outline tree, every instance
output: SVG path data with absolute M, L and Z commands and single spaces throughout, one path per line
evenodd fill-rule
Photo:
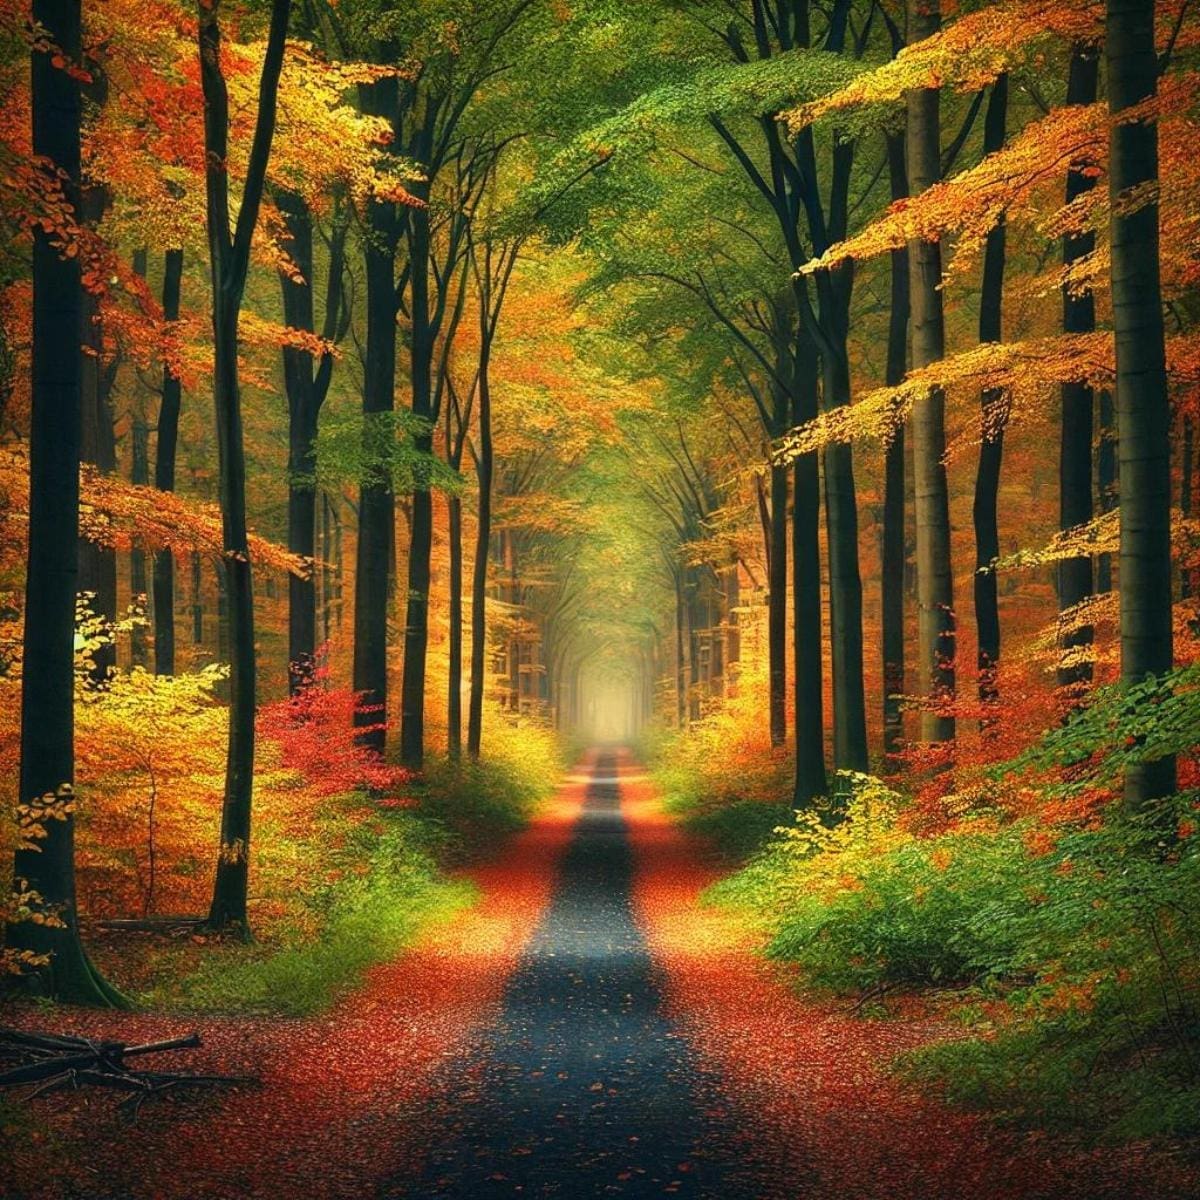
M 289 416 L 288 433 L 288 548 L 295 554 L 313 561 L 316 548 L 316 441 L 319 416 L 329 390 L 333 367 L 333 344 L 344 335 L 348 321 L 342 280 L 348 223 L 346 216 L 336 204 L 329 246 L 321 335 L 323 347 L 319 354 L 306 345 L 285 344 L 282 350 Z M 309 334 L 315 334 L 313 216 L 305 197 L 296 191 L 280 190 L 275 198 L 286 228 L 291 263 L 280 271 L 284 318 L 288 328 Z M 289 576 L 289 616 L 288 635 L 289 689 L 293 694 L 311 681 L 315 665 L 317 610 L 315 570 Z
M 1093 472 L 1092 468 L 1095 400 L 1093 389 L 1084 381 L 1072 381 L 1061 387 L 1059 527 L 1063 532 L 1086 524 L 1093 518 Z M 1067 105 L 1092 104 L 1096 102 L 1099 58 L 1096 48 L 1087 44 L 1076 44 L 1071 53 L 1066 98 Z M 1058 594 L 1060 611 L 1070 611 L 1093 592 L 1093 569 L 1090 555 L 1063 560 L 1058 566 Z M 1066 634 L 1061 641 L 1065 657 L 1058 670 L 1059 686 L 1076 690 L 1091 677 L 1090 663 L 1069 657 L 1092 641 L 1092 629 L 1087 624 Z M 1062 323 L 1064 333 L 1090 333 L 1095 327 L 1095 299 L 1090 287 L 1081 294 L 1065 281 L 1062 290 Z M 1067 232 L 1062 239 L 1062 265 L 1068 269 L 1094 252 L 1096 236 L 1090 232 Z M 1096 187 L 1095 172 L 1084 167 L 1068 171 L 1065 201 L 1070 204 Z
M 977 631 L 978 696 L 985 707 L 994 703 L 998 695 L 997 671 L 1000 658 L 1001 636 L 997 581 L 994 564 L 999 555 L 998 493 L 1000 484 L 1007 396 L 1001 389 L 988 388 L 981 393 L 981 438 L 973 510 L 976 545 L 974 596 Z M 980 298 L 979 339 L 981 343 L 999 342 L 1003 339 L 1002 309 L 1006 246 L 1006 226 L 1002 217 L 987 236 Z M 985 120 L 983 154 L 994 154 L 1003 147 L 1006 135 L 1009 82 L 1007 74 L 1001 74 L 992 85 Z M 985 714 L 982 722 L 986 729 L 992 719 Z
M 1131 685 L 1167 673 L 1173 664 L 1170 492 L 1171 483 L 1170 410 L 1167 385 L 1159 253 L 1158 138 L 1155 113 L 1135 110 L 1155 95 L 1159 70 L 1154 37 L 1154 0 L 1106 0 L 1105 54 L 1111 127 L 1109 173 L 1112 306 L 1116 348 L 1116 391 L 1121 527 L 1119 580 L 1122 678 Z M 1174 757 L 1130 765 L 1125 776 L 1125 802 L 1135 809 L 1176 790 Z
M 156 435 L 154 485 L 163 492 L 174 492 L 176 484 L 176 465 L 182 393 L 182 383 L 177 367 L 164 360 Z M 173 552 L 166 548 L 157 551 L 154 557 L 152 582 L 155 647 L 155 674 L 174 675 L 176 668 L 175 607 L 175 561 Z M 184 251 L 176 247 L 165 252 L 162 298 L 163 319 L 169 326 L 179 320 Z
M 90 963 L 79 936 L 75 889 L 74 798 L 74 668 L 82 385 L 81 329 L 84 306 L 76 222 L 80 200 L 81 40 L 82 7 L 78 0 L 35 0 L 32 16 L 52 41 L 52 49 L 34 47 L 31 64 L 33 150 L 49 190 L 61 189 L 62 225 L 35 227 L 33 251 L 33 344 L 30 452 L 30 497 L 21 708 L 20 819 L 26 842 L 15 855 L 16 890 L 28 911 L 8 928 L 9 947 L 35 955 L 37 988 L 66 1001 L 106 1005 L 124 1003 Z
M 926 741 L 946 741 L 954 737 L 954 718 L 943 710 L 946 701 L 953 697 L 955 686 L 955 627 L 948 488 L 945 464 L 944 391 L 936 386 L 924 390 L 913 405 L 911 424 L 914 463 L 918 590 L 919 670 L 927 705 L 922 715 L 922 734 Z M 913 368 L 925 367 L 943 358 L 945 348 L 940 241 L 917 238 L 908 245 Z M 907 167 L 910 194 L 918 197 L 940 179 L 940 89 L 926 86 L 907 90 Z M 937 0 L 908 0 L 909 41 L 914 43 L 936 32 L 941 24 Z
M 256 699 L 256 658 L 251 560 L 246 527 L 246 479 L 239 374 L 238 338 L 252 241 L 262 199 L 275 124 L 279 85 L 291 0 L 273 0 L 267 44 L 260 77 L 257 114 L 236 224 L 231 224 L 228 160 L 230 119 L 228 91 L 222 67 L 219 0 L 199 4 L 198 42 L 205 109 L 204 116 L 206 220 L 210 259 L 213 345 L 213 393 L 216 418 L 220 500 L 223 522 L 223 574 L 229 614 L 230 658 L 230 727 L 219 851 L 208 923 L 215 929 L 235 928 L 248 937 L 247 896 L 253 784 Z

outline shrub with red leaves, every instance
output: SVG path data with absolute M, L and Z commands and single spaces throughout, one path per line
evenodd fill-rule
M 330 795 L 367 789 L 394 805 L 398 798 L 395 794 L 412 776 L 405 768 L 386 763 L 375 751 L 359 743 L 358 737 L 381 726 L 355 724 L 355 717 L 372 710 L 362 704 L 362 695 L 347 688 L 329 688 L 329 670 L 323 664 L 314 671 L 312 681 L 295 695 L 262 707 L 257 723 L 261 735 L 274 741 L 278 746 L 283 767 L 299 772 L 319 795 Z

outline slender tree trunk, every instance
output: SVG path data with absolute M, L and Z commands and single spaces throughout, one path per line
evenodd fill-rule
M 769 698 L 770 737 L 772 745 L 782 745 L 786 739 L 786 656 L 787 574 L 788 568 L 787 539 L 788 535 L 787 512 L 789 484 L 787 467 L 772 465 L 770 477 L 770 518 L 771 550 L 769 558 L 768 608 Z
M 411 768 L 420 769 L 424 755 L 424 708 L 428 638 L 428 617 L 433 531 L 432 495 L 426 466 L 419 464 L 415 473 L 412 508 L 401 701 L 400 759 Z M 414 450 L 428 462 L 432 454 L 432 368 L 434 335 L 430 325 L 431 301 L 429 294 L 430 258 L 430 234 L 428 209 L 414 209 L 410 215 L 411 293 L 412 328 L 411 343 L 412 414 L 424 423 L 414 439 Z
M 200 4 L 198 31 L 201 74 L 205 102 L 206 200 L 211 283 L 214 368 L 213 394 L 217 434 L 219 488 L 223 533 L 223 575 L 226 583 L 230 644 L 230 721 L 219 851 L 208 923 L 214 929 L 234 928 L 249 937 L 247 905 L 256 705 L 256 659 L 252 575 L 246 523 L 246 475 L 238 359 L 238 325 L 249 260 L 251 237 L 259 209 L 271 145 L 290 5 L 289 0 L 273 0 L 270 30 L 262 71 L 255 131 L 235 230 L 232 237 L 227 172 L 229 119 L 227 87 L 221 69 L 218 3 Z
M 1093 480 L 1092 463 L 1094 394 L 1086 383 L 1068 383 L 1061 388 L 1060 481 L 1059 528 L 1064 531 L 1089 522 L 1093 516 Z M 1093 642 L 1093 627 L 1085 624 L 1060 638 L 1060 647 L 1066 660 L 1057 669 L 1058 686 L 1071 690 L 1072 696 L 1092 679 L 1091 664 L 1070 655 Z M 1076 46 L 1072 54 L 1066 100 L 1069 105 L 1093 104 L 1097 98 L 1098 52 L 1091 46 Z M 1090 555 L 1062 561 L 1058 567 L 1058 599 L 1060 612 L 1072 608 L 1091 595 L 1093 588 L 1093 569 Z M 1062 290 L 1063 333 L 1088 333 L 1095 329 L 1095 303 L 1091 290 L 1075 295 L 1068 286 Z M 1091 232 L 1063 237 L 1062 256 L 1065 267 L 1094 251 L 1095 237 Z M 1065 196 L 1068 203 L 1095 187 L 1095 177 L 1076 168 L 1069 171 Z
M 1121 521 L 1120 564 L 1120 607 L 1122 678 L 1131 685 L 1169 672 L 1173 666 L 1172 577 L 1170 534 L 1170 413 L 1166 374 L 1160 269 L 1157 201 L 1143 202 L 1131 213 L 1118 207 L 1128 191 L 1158 181 L 1158 128 L 1152 121 L 1114 124 L 1110 137 L 1111 251 L 1112 300 L 1115 334 Z M 1105 52 L 1110 113 L 1116 116 L 1155 93 L 1157 77 L 1153 0 L 1107 0 Z M 1129 766 L 1125 781 L 1125 803 L 1135 810 L 1176 789 L 1175 760 L 1170 757 Z
M 138 406 L 133 415 L 131 425 L 131 481 L 134 485 L 147 486 L 149 482 L 149 428 L 139 398 Z M 145 606 L 147 587 L 146 553 L 136 543 L 129 552 L 131 603 Z M 147 648 L 145 626 L 140 618 L 133 622 L 131 633 L 131 662 L 133 666 L 145 668 L 147 661 Z
M 795 758 L 793 805 L 800 809 L 808 806 L 827 789 L 824 737 L 824 718 L 819 531 L 820 503 L 819 463 L 816 451 L 797 457 L 793 464 L 794 500 L 792 538 L 794 626 Z M 806 336 L 801 335 L 797 352 L 793 390 L 793 421 L 798 426 L 816 418 L 818 410 L 816 350 Z
M 153 597 L 155 673 L 159 675 L 173 675 L 176 669 L 175 606 L 175 561 L 173 553 L 168 547 L 155 552 L 153 568 Z M 166 492 L 174 492 L 176 483 L 176 463 L 181 397 L 181 381 L 164 363 L 155 448 L 155 487 Z M 183 263 L 183 250 L 173 249 L 165 253 L 162 298 L 164 322 L 176 322 L 179 317 Z M 193 642 L 202 642 L 202 615 L 194 615 Z
M 310 561 L 315 557 L 316 473 L 315 441 L 317 433 L 318 401 L 314 384 L 314 364 L 311 352 L 286 345 L 282 352 L 289 413 L 288 508 L 288 549 Z M 313 287 L 314 270 L 311 214 L 304 199 L 296 193 L 281 191 L 275 196 L 289 236 L 289 253 L 301 279 L 280 271 L 284 319 L 287 326 L 310 333 L 315 329 Z M 288 662 L 289 691 L 294 695 L 312 680 L 315 663 L 316 637 L 316 584 L 314 572 L 305 576 L 289 575 Z
M 828 447 L 823 453 L 825 502 L 830 582 L 830 633 L 833 694 L 834 758 L 836 768 L 862 772 L 868 769 L 868 758 L 863 667 L 862 588 L 858 556 L 858 528 L 856 494 L 851 447 L 844 442 Z M 844 357 L 845 340 L 839 335 L 837 342 L 838 353 L 822 355 L 825 405 L 827 409 L 844 406 L 850 399 L 849 361 Z
M 103 475 L 115 475 L 117 465 L 114 420 L 110 402 L 116 363 L 106 364 L 103 357 L 104 343 L 99 294 L 83 290 L 80 335 L 83 358 L 81 377 L 81 458 Z M 117 621 L 118 568 L 116 550 L 82 538 L 79 544 L 79 590 L 89 597 L 89 606 L 93 614 L 111 626 Z M 82 224 L 95 231 L 110 206 L 111 197 L 107 187 L 93 180 L 81 188 L 78 211 Z M 117 668 L 116 638 L 111 638 L 94 651 L 91 682 L 101 686 Z M 98 109 L 107 103 L 108 83 L 104 70 L 96 68 L 86 88 L 87 99 Z
M 913 443 L 917 548 L 919 662 L 921 686 L 928 706 L 922 717 L 922 737 L 930 743 L 953 739 L 955 718 L 937 709 L 955 697 L 955 626 L 948 490 L 945 464 L 944 392 L 933 387 L 915 402 L 910 423 Z M 926 367 L 944 357 L 944 324 L 941 283 L 941 249 L 938 241 L 915 240 L 909 244 L 912 367 Z M 910 193 L 917 197 L 936 182 L 940 175 L 940 98 L 938 88 L 912 89 L 907 94 L 907 159 Z M 909 44 L 933 35 L 941 25 L 938 0 L 908 0 Z
M 458 759 L 461 755 L 462 732 L 463 592 L 462 519 L 461 497 L 452 494 L 448 501 L 449 572 L 449 652 L 447 712 L 447 748 L 450 759 Z
M 490 341 L 485 334 L 481 343 L 479 366 L 478 401 L 479 440 L 476 461 L 478 484 L 477 528 L 472 580 L 470 688 L 468 710 L 468 755 L 478 760 L 481 750 L 484 688 L 486 680 L 487 653 L 486 602 L 489 557 L 491 542 L 494 454 L 491 413 L 490 371 Z
M 676 720 L 677 728 L 682 729 L 686 727 L 688 714 L 687 697 L 685 638 L 686 634 L 686 617 L 683 594 L 682 567 L 676 567 L 673 573 L 674 579 L 675 607 L 675 670 Z
M 389 572 L 395 528 L 394 497 L 390 482 L 374 469 L 360 484 L 355 572 L 353 686 L 360 699 L 354 723 L 362 728 L 360 743 L 380 753 L 384 751 L 388 713 L 388 616 Z M 364 436 L 368 450 L 380 434 L 379 423 L 388 421 L 394 408 L 396 342 L 395 258 L 398 234 L 394 204 L 371 201 L 367 213 L 368 236 L 364 240 L 366 287 L 366 351 L 363 392 Z M 384 79 L 359 89 L 364 112 L 394 118 L 398 103 L 397 80 Z
M 883 688 L 883 745 L 885 757 L 893 761 L 903 744 L 903 717 L 900 698 L 905 693 L 905 655 L 904 610 L 906 551 L 905 510 L 905 429 L 902 423 L 895 430 L 885 452 L 885 463 L 881 579 L 882 666 Z M 890 306 L 885 381 L 890 387 L 900 383 L 907 371 L 909 284 L 907 249 L 893 251 L 890 257 Z M 887 141 L 892 200 L 900 200 L 908 195 L 903 136 L 891 133 Z
M 80 941 L 76 902 L 73 797 L 74 769 L 74 656 L 82 375 L 79 339 L 83 309 L 79 256 L 61 257 L 49 234 L 36 227 L 33 236 L 33 298 L 29 540 L 23 636 L 24 671 L 22 680 L 19 800 L 43 817 L 44 834 L 33 847 L 15 852 L 15 891 L 31 888 L 60 919 L 51 925 L 22 920 L 7 927 L 9 947 L 49 958 L 33 975 L 32 986 L 46 994 L 72 1002 L 112 1005 L 122 1001 L 91 965 Z M 31 90 L 33 152 L 47 160 L 58 174 L 69 204 L 79 203 L 81 103 L 78 80 L 51 62 L 50 53 L 33 50 Z M 34 0 L 32 17 L 69 62 L 81 62 L 81 6 L 78 0 Z
M 998 701 L 997 671 L 1002 647 L 997 582 L 994 564 L 999 555 L 998 498 L 1002 463 L 1006 397 L 999 389 L 985 389 L 981 396 L 981 437 L 973 509 L 976 555 L 973 591 L 977 630 L 977 690 L 985 712 Z M 987 236 L 980 299 L 979 342 L 992 343 L 1002 340 L 1002 309 L 1006 246 L 1006 228 L 1003 217 Z M 995 153 L 1003 147 L 1006 137 L 1009 76 L 1001 73 L 992 86 L 985 119 L 984 155 Z M 980 726 L 986 730 L 991 724 L 991 718 L 984 716 Z

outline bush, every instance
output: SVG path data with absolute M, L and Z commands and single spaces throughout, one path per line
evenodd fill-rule
M 940 1087 L 954 1100 L 986 1107 L 1020 1120 L 1081 1126 L 1116 1137 L 1200 1131 L 1200 845 L 1189 830 L 1198 795 L 1186 792 L 1136 819 L 1111 814 L 1103 824 L 1049 829 L 1032 818 L 1008 821 L 985 813 L 964 818 L 951 833 L 916 838 L 898 821 L 905 802 L 875 780 L 858 776 L 843 821 L 829 826 L 815 813 L 804 813 L 741 872 L 711 889 L 712 899 L 748 910 L 768 933 L 768 954 L 797 964 L 806 983 L 836 992 L 868 994 L 897 986 L 962 988 L 959 1015 L 975 1036 L 930 1047 L 906 1058 L 904 1072 Z M 1171 825 L 1187 835 L 1165 844 L 1158 831 Z

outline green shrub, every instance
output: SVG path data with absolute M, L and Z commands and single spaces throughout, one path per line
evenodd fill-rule
M 951 1099 L 1040 1124 L 1071 1124 L 1119 1138 L 1161 1133 L 1200 1132 L 1200 843 L 1191 835 L 1164 843 L 1159 831 L 1168 826 L 1188 830 L 1198 798 L 1194 792 L 1175 797 L 1135 820 L 1113 812 L 1106 823 L 1049 830 L 1034 820 L 968 822 L 959 830 L 928 838 L 915 838 L 896 822 L 904 801 L 875 781 L 858 778 L 843 822 L 829 826 L 816 814 L 803 814 L 740 872 L 710 890 L 712 900 L 741 907 L 767 931 L 769 955 L 797 964 L 807 984 L 841 993 L 865 993 L 897 986 L 964 988 L 961 1015 L 971 1035 L 909 1055 L 901 1069 L 944 1090 Z

